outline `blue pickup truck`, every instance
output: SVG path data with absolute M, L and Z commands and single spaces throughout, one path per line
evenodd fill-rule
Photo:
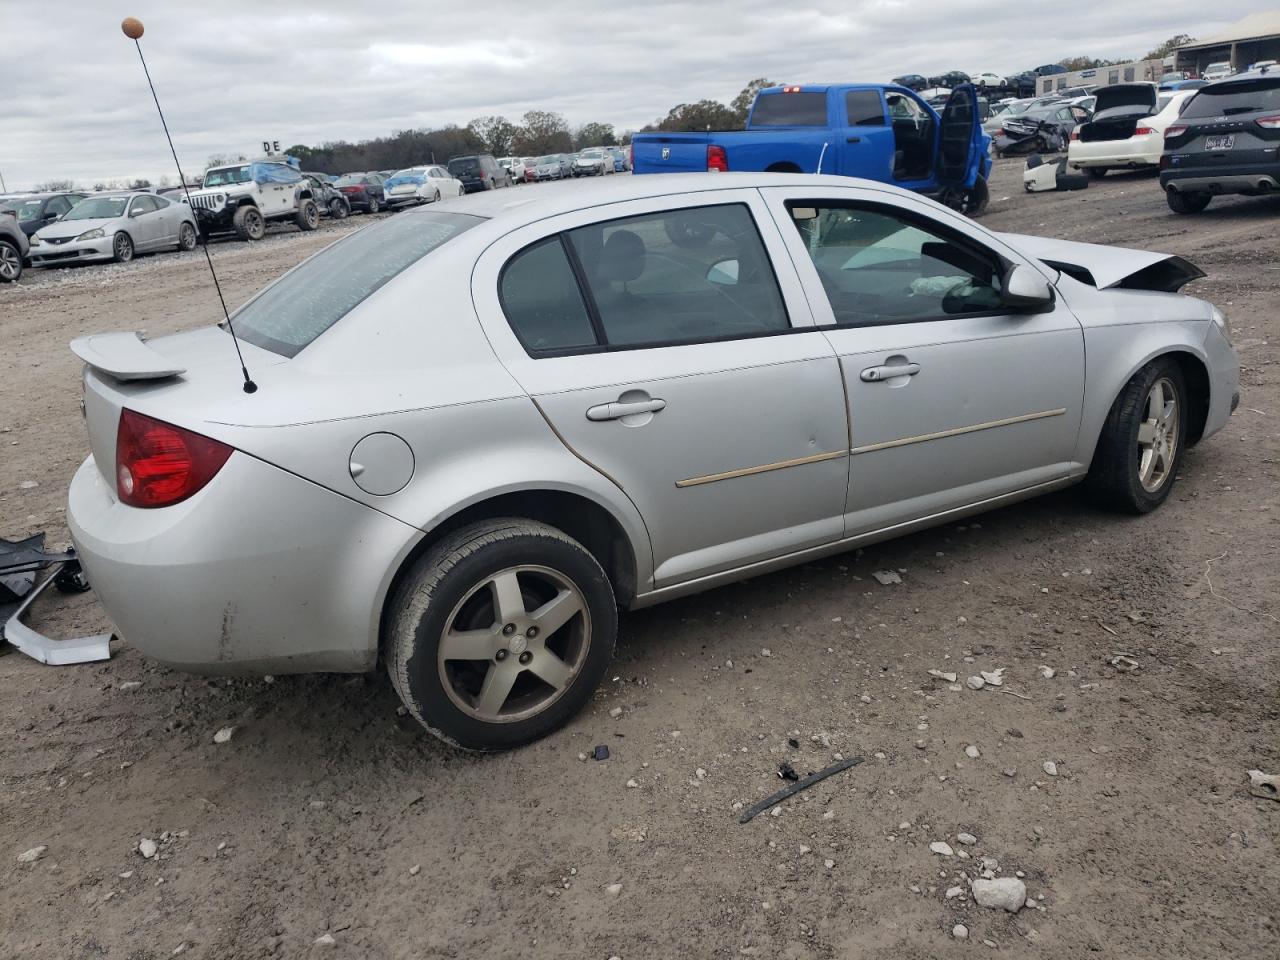
M 907 87 L 890 84 L 809 85 L 768 87 L 757 94 L 744 130 L 697 133 L 638 132 L 632 139 L 634 174 L 710 171 L 805 172 L 835 174 L 884 182 L 929 195 L 974 217 L 982 212 L 988 200 L 987 181 L 991 166 L 989 136 L 982 131 L 975 88 L 967 83 L 955 89 L 940 113 Z

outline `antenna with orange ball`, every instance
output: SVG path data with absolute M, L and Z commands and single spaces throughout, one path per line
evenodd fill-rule
M 195 208 L 192 204 L 189 192 L 164 115 L 162 110 L 139 42 L 144 33 L 144 25 L 138 18 L 128 17 L 121 22 L 121 29 L 125 36 L 134 41 L 142 66 L 166 135 L 188 206 L 194 212 Z M 231 335 L 240 364 L 244 382 L 243 387 L 244 392 L 250 394 L 255 393 L 258 388 L 255 382 L 251 379 L 221 290 L 219 281 L 208 250 L 207 240 L 203 245 L 207 263 L 224 313 L 225 322 Z

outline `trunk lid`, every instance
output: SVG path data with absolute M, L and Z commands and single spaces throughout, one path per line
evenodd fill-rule
M 1091 120 L 1079 127 L 1079 139 L 1084 142 L 1124 140 L 1134 135 L 1139 120 L 1154 115 L 1158 110 L 1158 90 L 1155 84 L 1142 82 L 1112 85 L 1098 89 L 1095 93 L 1095 111 Z
M 714 141 L 710 133 L 648 133 L 635 135 L 632 140 L 633 158 L 633 172 L 638 174 L 655 173 L 705 172 L 707 168 L 707 145 Z

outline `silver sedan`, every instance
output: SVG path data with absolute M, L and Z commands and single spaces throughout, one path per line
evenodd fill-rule
M 91 196 L 80 201 L 58 220 L 38 230 L 31 238 L 30 260 L 33 265 L 46 266 L 107 260 L 126 263 L 136 254 L 172 249 L 191 250 L 196 246 L 198 235 L 194 214 L 186 204 L 148 193 Z
M 529 742 L 570 721 L 608 670 L 621 610 L 635 609 L 1084 482 L 1102 507 L 1142 515 L 1169 497 L 1186 449 L 1222 428 L 1238 401 L 1237 360 L 1223 313 L 1176 290 L 1202 273 L 1176 256 L 994 233 L 931 200 L 878 183 L 806 175 L 696 174 L 609 179 L 531 197 L 500 192 L 434 204 L 345 237 L 270 285 L 232 315 L 257 392 L 243 393 L 226 325 L 145 341 L 130 332 L 86 337 L 72 345 L 82 359 L 90 455 L 71 482 L 68 518 L 78 552 L 102 603 L 126 641 L 158 660 L 203 672 L 370 671 L 381 659 L 407 708 L 432 732 L 464 748 L 499 749 Z

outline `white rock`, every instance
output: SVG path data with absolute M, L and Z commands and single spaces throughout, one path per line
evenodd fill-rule
M 784 809 L 779 805 L 771 809 L 770 814 L 773 817 L 780 817 Z
M 765 657 L 767 658 L 773 656 L 770 648 L 766 647 L 761 649 L 760 654 L 761 657 Z
M 24 490 L 36 489 L 39 485 L 38 481 L 30 480 L 20 482 L 19 487 Z
M 155 857 L 158 851 L 158 847 L 155 841 L 148 838 L 143 838 L 139 843 L 137 849 L 140 854 L 146 859 L 151 859 Z
M 929 669 L 928 674 L 932 677 L 943 680 L 949 683 L 956 683 L 958 675 L 953 672 L 947 672 L 934 669 Z
M 605 887 L 605 893 L 611 896 L 619 896 L 622 890 L 622 883 L 613 883 Z
M 1041 665 L 1038 669 L 1040 677 L 1044 679 L 1053 679 L 1056 675 L 1056 670 L 1053 668 L 1046 665 Z
M 134 874 L 134 870 L 128 870 L 117 875 L 121 879 L 130 879 Z
M 1042 768 L 1045 774 L 1051 776 L 1057 776 L 1058 774 L 1056 763 L 1049 759 L 1042 764 Z
M 220 729 L 213 735 L 213 742 L 217 744 L 221 744 L 229 742 L 232 738 L 236 728 L 232 726 L 228 726 Z
M 929 848 L 933 853 L 944 856 L 952 856 L 954 851 L 952 847 L 947 843 L 943 841 L 934 841 L 929 844 Z
M 875 571 L 872 575 L 881 585 L 902 584 L 901 576 L 896 571 Z
M 698 780 L 704 780 L 707 776 L 707 771 L 703 768 L 700 767 L 696 769 L 695 774 Z
M 903 832 L 910 830 L 912 825 L 909 821 L 903 821 L 898 824 L 898 831 Z
M 331 946 L 337 943 L 335 939 L 330 933 L 326 933 L 318 937 L 314 942 L 316 945 Z
M 136 690 L 141 687 L 142 683 L 136 680 L 134 681 L 125 681 L 118 684 L 117 689 L 124 692 Z
M 616 719 L 622 716 L 623 710 L 620 706 L 612 708 L 609 712 L 609 717 Z
M 799 855 L 805 855 L 811 852 L 811 848 L 803 844 L 799 846 Z
M 17 862 L 22 863 L 32 863 L 42 858 L 45 854 L 47 850 L 47 845 L 39 845 L 22 853 L 17 856 Z
M 969 933 L 968 928 L 962 924 L 956 924 L 952 929 L 951 933 L 954 938 L 960 940 L 967 940 Z
M 833 868 L 836 862 L 832 859 L 825 859 L 824 864 L 825 868 L 829 870 Z
M 957 835 L 958 842 L 967 845 L 973 845 L 977 843 L 977 839 L 975 835 L 963 832 Z
M 421 866 L 416 864 L 408 870 L 410 876 L 417 876 L 421 870 Z
M 980 671 L 980 675 L 987 685 L 998 687 L 1003 685 L 1003 675 L 1006 668 L 1000 668 L 993 671 Z
M 983 677 L 974 675 L 967 678 L 966 685 L 973 690 L 981 690 L 986 684 L 986 683 Z
M 971 881 L 971 888 L 975 900 L 979 905 L 992 909 L 1002 909 L 1015 914 L 1024 904 L 1027 898 L 1025 885 L 1022 880 L 1012 877 L 994 879 L 979 879 Z
M 954 886 L 947 889 L 945 893 L 946 899 L 953 899 L 962 895 L 964 891 L 963 887 L 959 886 Z
M 971 759 L 977 759 L 981 756 L 979 748 L 975 745 L 971 745 L 966 746 L 964 753 Z
M 634 779 L 629 779 L 626 783 L 626 787 L 634 789 L 639 787 L 638 782 Z
M 868 694 L 864 694 L 859 697 L 861 703 L 868 704 L 872 703 L 872 699 Z

